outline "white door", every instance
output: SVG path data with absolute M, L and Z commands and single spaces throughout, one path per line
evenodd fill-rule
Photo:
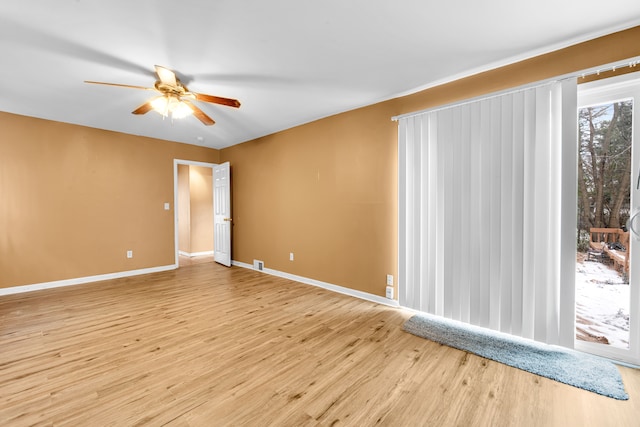
M 214 178 L 214 257 L 215 261 L 228 267 L 231 267 L 231 224 L 232 220 L 231 215 L 230 180 L 230 165 L 228 161 L 213 168 Z
M 631 188 L 631 201 L 630 218 L 627 225 L 629 232 L 629 253 L 630 270 L 629 274 L 631 309 L 634 316 L 630 320 L 630 328 L 631 340 L 629 360 L 636 365 L 640 365 L 640 79 L 635 84 L 634 99 L 634 133 L 633 137 L 634 143 L 632 157 Z
M 628 169 L 624 169 L 627 176 L 613 184 L 630 190 L 627 212 L 629 220 L 626 226 L 629 238 L 626 250 L 629 266 L 626 272 L 624 266 L 613 263 L 611 257 L 607 257 L 607 266 L 591 264 L 588 268 L 608 274 L 606 283 L 597 285 L 595 279 L 585 282 L 585 294 L 594 293 L 590 298 L 595 301 L 594 316 L 589 318 L 589 329 L 596 331 L 599 336 L 602 330 L 610 331 L 612 340 L 606 339 L 605 343 L 576 340 L 575 347 L 580 350 L 634 364 L 640 364 L 640 234 L 640 148 L 640 78 L 635 73 L 584 84 L 578 90 L 578 105 L 585 108 L 606 106 L 615 102 L 624 102 L 631 107 L 630 121 L 631 129 L 630 147 L 622 154 L 595 156 L 598 164 L 612 163 L 623 158 L 630 158 Z M 590 321 L 601 319 L 605 327 L 597 329 L 598 323 Z M 620 330 L 624 331 L 622 344 L 617 344 Z M 581 304 L 576 293 L 577 310 Z M 614 120 L 605 114 L 604 118 L 610 121 Z M 609 294 L 622 297 L 612 298 Z M 618 276 L 623 278 L 617 281 Z

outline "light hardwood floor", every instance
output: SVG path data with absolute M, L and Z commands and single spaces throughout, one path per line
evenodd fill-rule
M 219 426 L 364 426 L 375 425 L 402 426 L 640 426 L 640 371 L 620 367 L 630 401 L 618 401 L 562 384 L 407 334 L 400 329 L 410 313 L 245 269 L 221 267 L 210 263 L 193 265 L 168 272 L 69 287 L 0 297 L 0 426 L 56 425 L 73 426 Z

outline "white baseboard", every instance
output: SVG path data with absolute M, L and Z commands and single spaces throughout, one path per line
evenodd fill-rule
M 120 272 L 99 275 L 56 281 L 34 284 L 18 286 L 6 288 L 0 288 L 0 296 L 40 290 L 88 283 L 93 282 L 120 278 L 133 276 L 177 269 L 179 267 L 175 264 L 149 268 Z
M 179 265 L 174 264 L 170 265 L 113 273 L 49 282 L 4 288 L 0 288 L 0 296 L 54 288 L 82 284 L 99 281 L 114 279 L 177 269 Z M 372 302 L 394 307 L 399 307 L 398 300 L 392 300 L 372 294 L 296 275 L 267 268 L 264 268 L 261 272 L 271 275 L 318 287 L 331 291 L 347 295 Z M 252 265 L 237 261 L 232 261 L 232 265 L 256 271 Z
M 399 304 L 397 300 L 392 300 L 376 295 L 332 284 L 325 282 L 267 268 L 264 268 L 262 271 L 254 269 L 253 265 L 237 261 L 232 261 L 232 265 L 260 272 L 279 277 L 310 285 L 319 287 L 331 291 L 347 295 L 372 302 L 394 307 L 399 307 Z
M 212 256 L 214 255 L 214 251 L 207 251 L 190 253 L 183 251 L 179 251 L 179 255 L 180 255 L 188 257 L 207 256 Z

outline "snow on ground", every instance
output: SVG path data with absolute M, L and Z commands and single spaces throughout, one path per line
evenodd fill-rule
M 576 266 L 576 335 L 578 339 L 603 343 L 622 348 L 628 348 L 629 334 L 629 285 L 613 267 L 599 262 L 586 261 L 583 257 L 579 257 Z

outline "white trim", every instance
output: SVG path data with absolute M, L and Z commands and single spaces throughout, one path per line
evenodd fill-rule
M 640 369 L 640 367 L 635 360 L 629 360 L 628 353 L 629 355 L 629 350 L 620 348 L 613 347 L 609 345 L 585 341 L 581 341 L 576 339 L 574 349 L 581 352 L 590 354 L 593 356 L 608 360 L 614 363 L 629 367 L 636 369 Z
M 218 166 L 218 164 L 216 163 L 203 162 L 199 161 L 195 161 L 179 159 L 174 159 L 174 164 L 189 165 L 193 166 L 208 167 L 213 168 L 214 166 Z
M 639 147 L 640 135 L 639 110 L 636 105 L 640 103 L 640 72 L 635 72 L 590 82 L 580 85 L 578 92 L 578 108 L 584 108 L 598 104 L 618 102 L 622 100 L 633 100 L 632 153 L 631 209 L 631 213 L 640 206 L 640 191 L 636 186 L 636 178 L 640 164 Z M 630 236 L 629 245 L 630 245 L 629 308 L 630 321 L 629 330 L 629 347 L 626 349 L 599 343 L 586 342 L 575 339 L 575 348 L 585 352 L 618 360 L 635 365 L 640 365 L 640 288 L 638 284 L 640 256 L 636 252 L 636 242 Z
M 640 64 L 637 72 L 616 76 L 581 84 L 578 91 L 578 108 L 584 108 L 604 103 L 615 102 L 634 98 L 634 93 L 640 84 Z
M 177 263 L 172 265 L 168 265 L 120 272 L 91 276 L 48 282 L 4 288 L 0 288 L 0 296 L 8 295 L 41 290 L 76 285 L 94 282 L 108 280 L 147 274 L 177 269 L 178 267 Z
M 231 265 L 252 270 L 283 278 L 318 287 L 331 291 L 391 307 L 400 307 L 397 300 L 390 300 L 384 297 L 336 285 L 321 281 L 276 270 L 265 268 L 262 271 L 254 269 L 253 265 L 233 260 Z

